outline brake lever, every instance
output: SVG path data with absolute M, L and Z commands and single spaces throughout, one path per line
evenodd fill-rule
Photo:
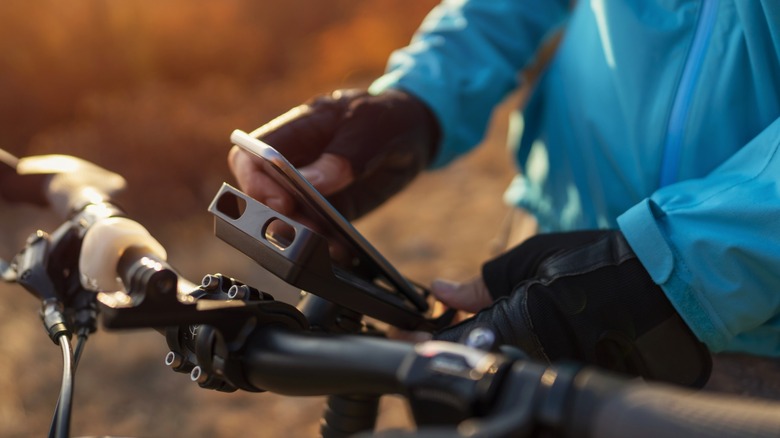
M 39 195 L 35 199 L 37 204 L 49 206 L 62 217 L 66 217 L 88 205 L 104 203 L 126 188 L 126 180 L 120 175 L 100 167 L 88 161 L 76 157 L 65 155 L 41 155 L 21 158 L 16 163 L 16 180 L 35 181 L 34 188 L 39 192 L 29 196 Z
M 15 261 L 12 269 L 15 271 L 15 282 L 19 284 L 35 296 L 43 301 L 52 299 L 59 300 L 57 290 L 47 271 L 49 253 L 51 246 L 51 242 L 48 234 L 39 230 L 31 235 L 28 239 L 25 248 L 15 257 Z

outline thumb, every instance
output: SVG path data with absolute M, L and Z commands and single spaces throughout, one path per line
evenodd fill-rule
M 329 153 L 324 153 L 316 160 L 310 164 L 299 169 L 301 174 L 306 178 L 309 183 L 322 194 L 326 196 L 331 195 L 345 188 L 354 181 L 354 175 L 349 161 L 345 158 L 341 156 Z
M 462 310 L 475 313 L 486 307 L 490 306 L 493 301 L 482 278 L 478 277 L 475 279 L 465 283 L 458 283 L 440 279 L 435 280 L 431 286 L 431 293 L 435 296 L 447 306 L 458 310 Z

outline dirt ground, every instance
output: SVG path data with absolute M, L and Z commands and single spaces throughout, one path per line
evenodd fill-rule
M 76 436 L 109 434 L 120 436 L 156 437 L 177 436 L 208 437 L 316 437 L 323 401 L 321 397 L 297 398 L 269 394 L 219 393 L 198 388 L 187 376 L 173 373 L 162 364 L 167 349 L 161 336 L 148 331 L 118 333 L 101 331 L 90 339 L 78 373 L 72 433 Z M 494 250 L 506 212 L 501 200 L 502 191 L 512 176 L 512 167 L 501 141 L 504 126 L 496 126 L 487 146 L 444 170 L 424 175 L 405 192 L 357 224 L 359 228 L 405 275 L 424 284 L 438 277 L 465 281 L 477 273 L 480 265 Z M 59 350 L 46 338 L 37 316 L 38 304 L 20 288 L 0 284 L 0 337 L 0 437 L 45 436 L 55 404 L 61 373 Z M 183 227 L 165 238 L 172 262 L 188 277 L 196 280 L 206 273 L 220 272 L 243 279 L 276 295 L 280 299 L 291 301 L 297 292 L 259 271 L 252 263 L 213 237 L 207 227 Z M 780 399 L 780 366 L 775 360 L 723 355 L 716 357 L 715 373 L 708 389 L 743 395 Z M 379 428 L 410 427 L 403 401 L 395 397 L 384 397 Z M 39 221 L 39 210 L 1 211 L 2 223 L 10 229 L 54 226 L 50 220 Z M 1 240 L 2 256 L 7 258 L 24 237 Z M 529 234 L 534 224 L 528 220 L 516 229 L 516 234 Z

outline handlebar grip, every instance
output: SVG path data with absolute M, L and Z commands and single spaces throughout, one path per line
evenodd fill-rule
M 576 389 L 571 412 L 574 416 L 566 436 L 583 436 L 603 438 L 633 437 L 637 438 L 667 436 L 738 438 L 753 437 L 760 438 L 780 436 L 780 403 L 775 401 L 752 399 L 730 395 L 685 389 L 662 384 L 627 381 L 623 379 L 584 369 L 575 382 Z
M 376 394 L 399 393 L 405 390 L 397 375 L 397 370 L 414 348 L 413 344 L 359 335 L 328 335 L 304 332 L 291 332 L 281 329 L 268 328 L 256 332 L 248 341 L 242 359 L 246 380 L 256 387 L 279 394 L 299 396 L 330 394 Z
M 130 219 L 122 217 L 110 217 L 98 221 L 88 229 L 84 237 L 79 258 L 79 269 L 82 286 L 88 290 L 101 291 L 113 291 L 122 290 L 123 286 L 118 277 L 117 268 L 121 257 L 127 249 L 135 247 L 145 248 L 147 253 L 162 260 L 166 260 L 167 254 L 163 246 L 140 224 Z

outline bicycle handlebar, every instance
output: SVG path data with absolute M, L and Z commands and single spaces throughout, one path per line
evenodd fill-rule
M 242 371 L 249 382 L 258 388 L 285 395 L 298 396 L 344 394 L 400 394 L 417 402 L 434 400 L 469 410 L 471 418 L 459 424 L 420 427 L 417 431 L 387 431 L 377 435 L 381 437 L 500 437 L 533 436 L 542 429 L 556 436 L 601 438 L 677 436 L 696 437 L 751 437 L 762 438 L 780 436 L 780 403 L 701 391 L 633 379 L 597 369 L 561 364 L 549 366 L 524 360 L 512 360 L 500 354 L 473 349 L 461 345 L 432 341 L 415 345 L 399 341 L 354 335 L 313 334 L 266 327 L 249 337 L 241 358 Z
M 634 381 L 593 369 L 559 365 L 548 366 L 460 345 L 433 341 L 417 345 L 357 334 L 340 335 L 309 332 L 306 322 L 295 308 L 275 301 L 261 292 L 248 288 L 257 301 L 253 307 L 244 302 L 232 304 L 219 297 L 217 311 L 209 311 L 209 306 L 187 311 L 180 330 L 192 330 L 188 324 L 222 324 L 225 333 L 206 330 L 196 331 L 187 341 L 195 350 L 188 359 L 209 361 L 209 371 L 236 379 L 233 389 L 266 390 L 285 395 L 400 394 L 410 399 L 419 411 L 427 402 L 447 406 L 457 414 L 448 420 L 451 424 L 464 415 L 469 418 L 457 425 L 437 426 L 422 425 L 416 432 L 388 431 L 379 436 L 458 437 L 529 436 L 543 429 L 564 436 L 590 437 L 657 436 L 780 437 L 780 403 L 700 392 L 659 384 Z M 99 274 L 83 263 L 77 270 L 91 280 L 85 283 L 98 290 L 118 286 L 114 281 L 117 273 L 129 287 L 150 288 L 148 284 L 132 285 L 137 265 L 147 263 L 140 281 L 157 283 L 151 287 L 164 297 L 171 280 L 176 281 L 180 293 L 168 294 L 167 302 L 154 295 L 143 297 L 147 306 L 159 302 L 162 307 L 144 323 L 165 325 L 165 306 L 179 306 L 175 299 L 196 286 L 166 271 L 164 249 L 139 225 L 121 217 L 121 212 L 110 204 L 111 197 L 125 186 L 123 177 L 71 156 L 48 156 L 17 160 L 4 154 L 0 159 L 0 196 L 10 200 L 48 202 L 65 218 L 79 213 L 78 250 L 84 260 L 97 262 Z M 51 238 L 65 241 L 72 229 L 65 226 Z M 224 321 L 235 310 L 242 317 L 237 321 Z M 46 256 L 50 248 L 43 246 L 39 255 Z
M 599 372 L 591 371 L 582 375 L 575 386 L 576 395 L 572 409 L 572 437 L 580 431 L 587 431 L 589 436 L 609 438 L 630 436 L 637 437 L 679 436 L 694 437 L 765 437 L 780 436 L 780 402 L 740 397 L 732 395 L 695 391 L 662 384 L 648 384 L 637 382 L 627 384 Z
M 283 395 L 302 396 L 340 394 L 388 394 L 404 392 L 404 388 L 396 375 L 405 358 L 414 350 L 414 345 L 358 335 L 331 335 L 291 331 L 268 328 L 257 332 L 247 343 L 248 347 L 242 360 L 247 380 L 255 387 Z

